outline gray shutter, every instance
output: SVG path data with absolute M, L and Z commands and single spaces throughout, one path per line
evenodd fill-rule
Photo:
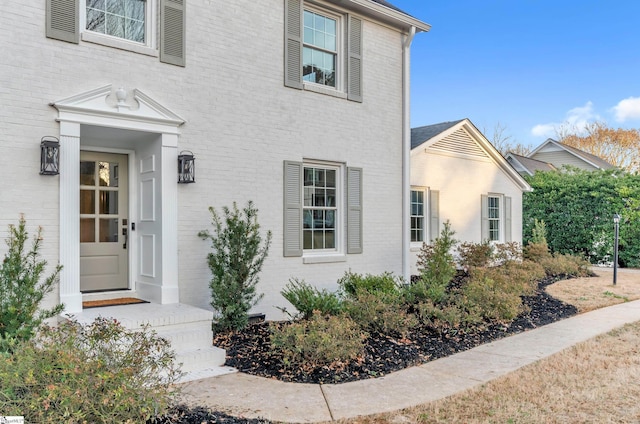
M 512 197 L 505 197 L 505 242 L 511 242 L 512 240 Z
M 186 12 L 186 0 L 160 0 L 160 61 L 179 66 L 185 66 L 186 61 L 185 50 L 186 34 L 185 36 Z
M 362 37 L 363 23 L 361 19 L 349 15 L 348 24 L 348 58 L 347 81 L 347 89 L 348 99 L 354 101 L 359 102 L 363 102 L 362 85 Z
M 302 242 L 302 187 L 303 165 L 301 162 L 284 161 L 284 242 L 284 257 L 297 257 L 302 256 L 303 251 Z
M 302 0 L 285 0 L 285 27 L 284 82 L 285 86 L 299 89 L 303 89 L 302 74 L 302 55 L 303 39 L 302 41 L 303 17 Z
M 362 221 L 362 184 L 363 172 L 361 168 L 347 167 L 347 253 L 352 254 L 363 253 L 363 245 L 362 234 L 363 230 Z
M 438 237 L 440 232 L 439 227 L 440 218 L 439 215 L 439 191 L 435 190 L 430 190 L 429 193 L 429 237 L 432 242 Z
M 46 37 L 79 44 L 79 0 L 47 0 L 46 5 Z
M 488 195 L 481 195 L 481 242 L 489 240 L 489 230 L 488 209 Z

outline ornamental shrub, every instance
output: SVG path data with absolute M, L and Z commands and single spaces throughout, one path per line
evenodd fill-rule
M 478 268 L 471 271 L 469 281 L 462 287 L 462 304 L 470 311 L 479 315 L 488 321 L 503 322 L 510 322 L 527 309 L 523 304 L 521 296 L 528 291 L 529 286 L 521 281 L 513 281 L 504 270 L 495 268 Z
M 393 294 L 398 292 L 402 284 L 402 280 L 389 272 L 385 272 L 379 275 L 373 275 L 369 274 L 363 275 L 347 271 L 343 277 L 337 281 L 342 291 L 349 297 L 356 297 L 360 292 L 374 293 L 382 293 Z
M 292 304 L 298 311 L 300 316 L 304 319 L 310 319 L 315 311 L 319 312 L 322 316 L 329 315 L 338 315 L 342 309 L 342 301 L 338 295 L 325 289 L 319 290 L 302 280 L 294 279 L 290 279 L 288 283 L 281 292 L 284 298 Z M 287 313 L 286 309 L 282 310 Z
M 458 251 L 460 265 L 466 270 L 468 270 L 473 267 L 484 267 L 489 266 L 492 262 L 494 254 L 494 249 L 491 243 L 487 240 L 481 243 L 467 242 L 461 243 L 457 248 L 457 253 Z
M 402 338 L 408 333 L 408 331 L 417 325 L 417 319 L 412 315 L 408 314 L 401 297 L 400 293 L 372 292 L 361 290 L 355 296 L 347 298 L 344 303 L 344 308 L 345 314 L 367 332 L 378 333 L 394 337 L 398 336 Z
M 211 234 L 206 230 L 197 233 L 202 239 L 210 239 L 213 251 L 208 256 L 208 264 L 213 276 L 210 282 L 210 286 L 212 297 L 211 304 L 218 315 L 213 327 L 219 330 L 234 329 L 241 329 L 247 326 L 249 320 L 248 311 L 259 302 L 263 295 L 257 293 L 256 287 L 259 281 L 258 275 L 267 256 L 271 240 L 271 232 L 268 230 L 264 244 L 260 231 L 260 227 L 257 221 L 257 210 L 250 200 L 241 212 L 234 201 L 232 210 L 227 207 L 222 208 L 225 217 L 221 217 L 213 207 L 209 208 L 215 233 Z
M 47 262 L 40 259 L 40 249 L 42 241 L 42 228 L 38 228 L 30 249 L 26 245 L 29 237 L 26 228 L 26 220 L 22 215 L 17 226 L 9 225 L 9 236 L 6 240 L 8 250 L 0 264 L 0 352 L 8 352 L 12 350 L 15 343 L 30 339 L 44 320 L 51 318 L 61 313 L 64 305 L 58 305 L 48 309 L 41 309 L 41 304 L 45 296 L 52 291 L 58 283 L 61 266 L 56 266 L 52 274 L 42 280 Z
M 158 337 L 151 329 L 128 330 L 113 319 L 100 318 L 85 327 L 73 321 L 66 321 L 55 327 L 43 326 L 34 338 L 17 344 L 13 355 L 0 356 L 0 409 L 3 415 L 24 416 L 26 422 L 47 424 L 70 423 L 92 423 L 101 424 L 124 423 L 143 423 L 157 415 L 165 413 L 174 401 L 175 389 L 174 384 L 181 375 L 175 363 L 175 356 L 168 341 Z

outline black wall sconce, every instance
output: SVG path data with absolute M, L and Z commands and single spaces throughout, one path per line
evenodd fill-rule
M 56 137 L 46 136 L 41 138 L 41 152 L 40 175 L 59 175 L 59 141 Z
M 189 183 L 195 183 L 195 158 L 192 152 L 188 151 L 181 151 L 178 157 L 178 183 L 184 184 Z

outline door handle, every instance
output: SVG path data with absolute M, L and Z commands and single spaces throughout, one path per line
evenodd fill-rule
M 122 229 L 122 234 L 125 238 L 124 240 L 123 249 L 127 249 L 128 237 L 128 230 L 125 228 Z

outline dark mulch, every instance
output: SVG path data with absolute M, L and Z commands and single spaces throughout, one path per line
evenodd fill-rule
M 468 332 L 454 331 L 440 332 L 428 327 L 417 328 L 408 335 L 406 339 L 398 340 L 379 334 L 374 334 L 366 340 L 365 357 L 357 363 L 347 364 L 339 368 L 321 367 L 310 369 L 289 368 L 283 366 L 281 356 L 270 351 L 270 326 L 287 324 L 272 322 L 253 324 L 243 331 L 217 335 L 214 344 L 227 349 L 227 360 L 225 365 L 237 368 L 241 372 L 290 382 L 313 383 L 340 383 L 382 376 L 395 371 L 457 353 L 504 337 L 558 321 L 576 314 L 577 309 L 548 295 L 543 288 L 557 280 L 548 279 L 539 283 L 538 291 L 532 296 L 523 297 L 524 304 L 529 307 L 530 312 L 522 314 L 509 324 L 492 324 L 479 331 Z M 155 424 L 186 423 L 238 423 L 257 424 L 270 422 L 263 420 L 253 420 L 228 416 L 222 413 L 199 408 L 191 409 L 181 406 L 172 410 L 171 414 L 158 420 Z

